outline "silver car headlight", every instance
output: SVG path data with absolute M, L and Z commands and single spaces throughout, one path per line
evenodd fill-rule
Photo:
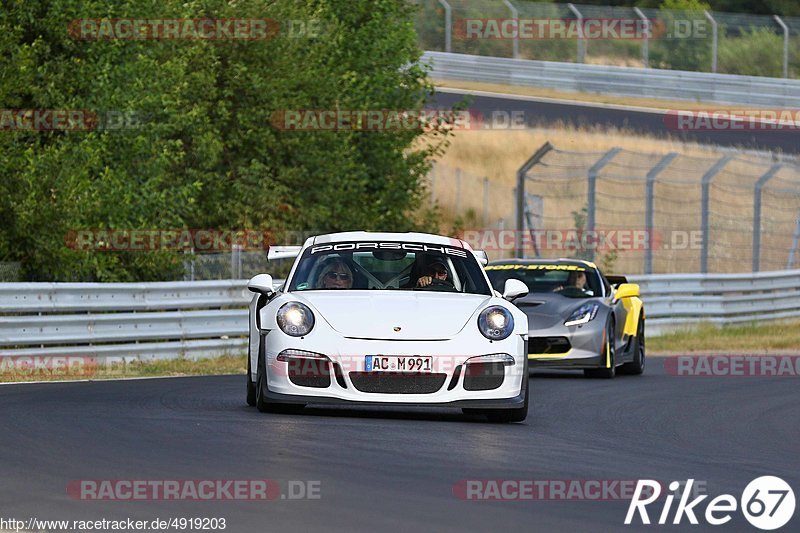
M 281 330 L 286 334 L 295 337 L 305 336 L 313 329 L 315 321 L 314 315 L 310 308 L 302 303 L 298 302 L 289 302 L 280 307 L 276 316 L 277 323 Z
M 584 324 L 594 319 L 599 309 L 599 305 L 595 303 L 588 303 L 582 305 L 574 311 L 564 323 L 565 326 L 570 326 Z
M 494 340 L 502 340 L 508 337 L 512 332 L 514 328 L 514 322 L 513 317 L 510 311 L 504 307 L 495 305 L 488 307 L 481 312 L 478 318 L 478 326 L 480 331 L 487 339 Z

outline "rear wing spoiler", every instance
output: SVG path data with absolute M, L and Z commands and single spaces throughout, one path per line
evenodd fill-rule
M 628 283 L 627 278 L 626 276 L 616 275 L 607 275 L 606 278 L 611 285 L 615 287 L 619 285 L 624 283 Z
M 270 246 L 268 252 L 267 256 L 269 261 L 281 259 L 294 258 L 301 252 L 302 246 Z

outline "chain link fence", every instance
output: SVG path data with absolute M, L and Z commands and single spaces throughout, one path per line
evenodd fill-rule
M 515 223 L 513 197 L 514 199 L 514 188 L 499 183 L 486 177 L 473 174 L 458 168 L 436 163 L 432 168 L 428 178 L 427 188 L 430 194 L 430 207 L 438 207 L 446 216 L 454 221 L 452 225 L 457 228 L 473 228 L 478 227 L 500 229 L 513 228 Z M 440 230 L 446 232 L 450 228 L 440 223 Z
M 420 45 L 425 50 L 551 61 L 568 62 L 775 77 L 800 77 L 800 17 L 740 14 L 698 10 L 694 11 L 531 2 L 520 0 L 418 0 L 419 9 L 416 22 Z
M 287 276 L 291 268 L 294 258 L 281 258 L 268 260 L 267 251 L 243 251 L 239 245 L 234 245 L 231 252 L 226 252 L 195 254 L 185 254 L 183 281 L 241 279 L 249 279 L 258 274 L 269 273 L 276 279 L 281 279 Z
M 729 154 L 715 157 L 699 157 L 676 153 L 658 154 L 615 148 L 600 153 L 562 150 L 547 144 L 539 150 L 530 167 L 523 172 L 524 197 L 517 196 L 518 187 L 440 163 L 434 165 L 428 177 L 429 205 L 437 207 L 442 215 L 440 232 L 457 234 L 496 258 L 519 256 L 552 258 L 579 257 L 595 260 L 608 270 L 630 274 L 661 273 L 729 273 L 800 268 L 797 245 L 800 238 L 800 166 L 790 160 L 781 162 Z M 203 280 L 246 279 L 266 271 L 277 277 L 287 276 L 292 260 L 267 261 L 266 251 L 243 251 L 234 246 L 232 252 L 184 255 L 184 281 Z
M 0 261 L 0 282 L 17 282 L 22 281 L 22 266 L 21 262 L 16 262 Z
M 547 143 L 517 179 L 524 184 L 524 197 L 517 197 L 517 189 L 489 183 L 490 196 L 481 194 L 481 179 L 453 168 L 435 167 L 432 199 L 443 210 L 461 214 L 461 236 L 479 248 L 486 249 L 491 258 L 512 257 L 577 257 L 595 260 L 608 270 L 630 274 L 669 273 L 735 273 L 800 268 L 797 245 L 800 238 L 800 167 L 792 162 L 777 162 L 731 155 L 699 157 L 675 153 L 657 154 L 616 148 L 603 152 L 580 152 L 557 149 Z M 486 214 L 478 217 L 482 205 Z

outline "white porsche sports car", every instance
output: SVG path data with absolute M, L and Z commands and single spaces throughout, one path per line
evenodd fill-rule
M 350 232 L 312 237 L 295 250 L 283 248 L 280 252 L 298 255 L 284 284 L 274 291 L 272 277 L 263 273 L 251 279 L 247 287 L 255 294 L 250 305 L 250 328 L 247 385 L 247 402 L 262 411 L 298 410 L 308 404 L 433 406 L 459 408 L 468 413 L 484 414 L 494 421 L 509 422 L 525 420 L 528 408 L 527 316 L 508 301 L 527 293 L 527 286 L 515 279 L 506 283 L 502 297 L 493 290 L 481 265 L 486 263 L 485 253 L 473 251 L 465 241 L 430 234 Z

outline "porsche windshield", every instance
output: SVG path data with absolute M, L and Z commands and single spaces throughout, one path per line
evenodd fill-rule
M 555 264 L 505 264 L 487 265 L 486 270 L 492 284 L 495 289 L 502 292 L 505 282 L 509 279 L 515 278 L 525 283 L 529 289 L 529 294 L 536 293 L 557 293 L 569 298 L 588 298 L 602 295 L 601 280 L 594 269 L 578 265 L 553 263 Z
M 347 242 L 312 246 L 306 249 L 299 261 L 289 286 L 289 291 L 332 290 L 409 290 L 443 292 L 453 292 L 491 295 L 491 290 L 484 277 L 480 266 L 472 253 L 462 248 L 419 243 L 389 242 Z

